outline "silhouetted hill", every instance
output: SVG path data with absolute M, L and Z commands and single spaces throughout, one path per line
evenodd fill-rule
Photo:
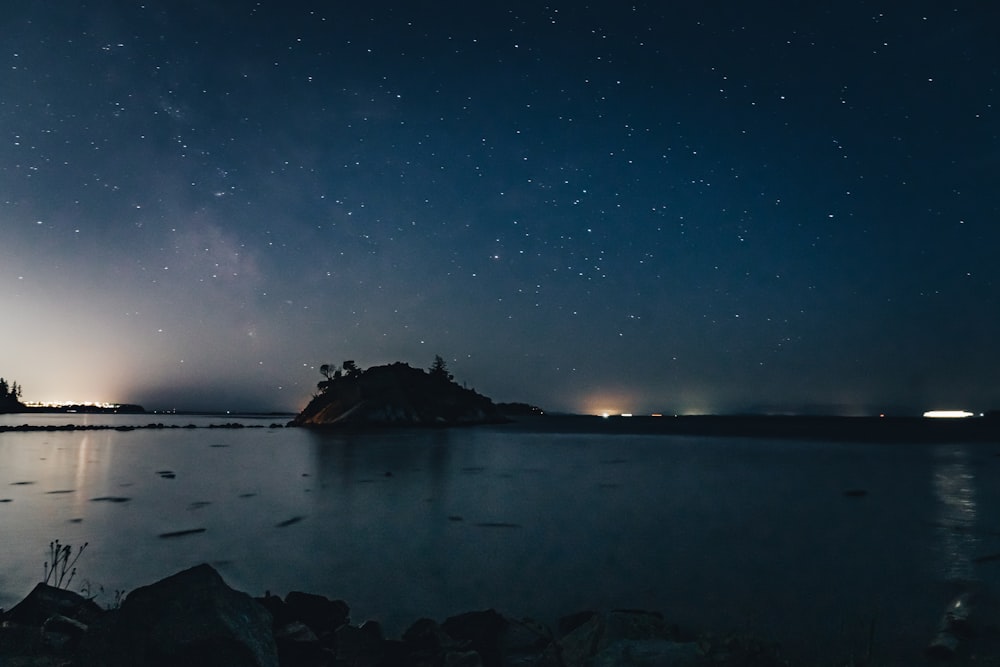
M 435 374 L 398 362 L 389 365 L 377 366 L 348 375 L 335 377 L 319 384 L 322 390 L 290 424 L 298 426 L 364 425 L 425 426 L 440 426 L 504 422 L 504 418 L 490 399 L 453 382 L 448 374 Z

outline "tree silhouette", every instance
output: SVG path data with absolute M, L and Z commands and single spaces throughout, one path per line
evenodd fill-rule
M 363 371 L 359 368 L 354 360 L 345 360 L 342 365 L 344 374 L 349 378 L 355 378 L 361 375 Z
M 338 368 L 336 364 L 322 364 L 320 367 L 320 372 L 326 379 L 317 383 L 317 389 L 322 392 L 327 392 L 335 380 L 342 377 L 342 371 Z
M 9 383 L 5 378 L 0 377 L 0 412 L 16 412 L 22 410 L 24 407 L 20 400 L 22 393 L 20 385 L 16 382 Z
M 453 380 L 453 375 L 449 372 L 445 360 L 439 355 L 435 355 L 434 361 L 429 369 L 429 373 L 432 377 L 443 381 L 450 382 Z

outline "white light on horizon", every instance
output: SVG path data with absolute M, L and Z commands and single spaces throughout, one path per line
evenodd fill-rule
M 30 401 L 23 404 L 30 408 L 44 408 L 95 407 L 103 409 L 116 409 L 121 408 L 121 404 L 115 403 L 84 401 L 86 402 L 74 401 Z
M 932 410 L 923 413 L 923 417 L 928 418 L 965 418 L 974 416 L 974 413 L 962 410 Z

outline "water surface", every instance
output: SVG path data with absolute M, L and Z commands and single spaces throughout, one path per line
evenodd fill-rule
M 347 600 L 355 622 L 377 617 L 394 634 L 421 615 L 437 618 L 472 609 L 494 607 L 507 614 L 552 620 L 571 611 L 621 607 L 655 609 L 681 624 L 723 632 L 748 629 L 779 640 L 791 655 L 847 656 L 864 651 L 874 621 L 876 654 L 903 660 L 915 658 L 927 642 L 948 600 L 970 587 L 991 598 L 1000 577 L 1000 562 L 975 560 L 1000 551 L 1000 445 L 889 445 L 644 435 L 533 432 L 520 426 L 347 435 L 270 427 L 271 417 L 239 420 L 262 428 L 0 433 L 0 578 L 0 607 L 10 607 L 41 578 L 49 541 L 88 545 L 72 587 L 127 591 L 202 561 L 212 563 L 232 586 L 253 594 L 306 590 Z M 51 419 L 81 423 L 222 423 L 236 418 L 70 415 Z M 25 415 L 0 418 L 0 424 L 24 424 Z

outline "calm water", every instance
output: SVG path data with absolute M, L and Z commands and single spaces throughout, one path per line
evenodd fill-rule
M 0 547 L 0 608 L 13 605 L 40 579 L 49 541 L 90 545 L 79 562 L 74 588 L 132 589 L 199 562 L 212 562 L 232 586 L 253 594 L 307 590 L 347 600 L 355 622 L 377 617 L 396 635 L 412 620 L 487 607 L 549 621 L 580 608 L 653 608 L 682 624 L 721 632 L 748 629 L 779 640 L 791 655 L 843 656 L 864 650 L 873 620 L 876 655 L 910 660 L 926 645 L 948 600 L 969 586 L 982 591 L 986 607 L 1000 586 L 1000 561 L 976 563 L 972 559 L 1000 551 L 1000 445 L 882 445 L 687 437 L 540 433 L 509 427 L 349 436 L 266 428 L 259 429 L 0 433 L 0 501 Z M 71 416 L 28 418 L 33 422 L 221 424 L 236 418 Z M 203 528 L 205 533 L 162 539 L 161 533 Z M 0 424 L 24 424 L 25 415 L 0 416 Z M 267 425 L 275 419 L 238 419 L 244 423 Z M 867 489 L 864 497 L 845 496 L 849 489 Z M 94 501 L 109 496 L 128 498 L 125 502 Z

